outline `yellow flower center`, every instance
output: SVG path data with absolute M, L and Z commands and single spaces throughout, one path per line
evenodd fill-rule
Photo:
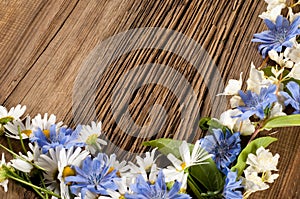
M 64 178 L 68 176 L 75 176 L 76 174 L 75 170 L 70 167 L 71 166 L 68 166 L 64 167 L 64 169 L 62 173 L 62 177 Z
M 184 162 L 182 162 L 180 166 L 181 166 L 181 167 L 183 171 L 186 167 L 186 163 Z
M 48 138 L 50 137 L 50 130 L 46 129 L 44 130 L 43 131 L 44 135 Z
M 123 194 L 118 198 L 121 199 L 126 199 L 124 195 Z
M 29 137 L 32 133 L 32 131 L 30 130 L 24 130 L 20 132 L 22 133 L 20 134 L 24 134 L 28 136 Z
M 114 169 L 114 167 L 110 167 L 108 171 L 108 174 L 112 172 Z
M 87 138 L 86 143 L 88 145 L 92 145 L 96 144 L 98 136 L 96 135 L 98 134 L 93 134 L 91 135 Z

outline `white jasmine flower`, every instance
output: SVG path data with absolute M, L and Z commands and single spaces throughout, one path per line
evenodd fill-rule
M 243 121 L 238 118 L 239 117 L 233 117 L 242 114 L 242 113 L 240 110 L 236 109 L 231 109 L 224 112 L 220 115 L 220 119 L 219 121 L 222 125 L 227 126 L 227 127 L 235 132 L 240 132 L 242 136 L 243 135 L 250 135 L 255 131 L 255 127 L 251 122 L 249 119 L 243 120 Z
M 276 102 L 275 102 L 270 112 L 270 114 L 269 118 L 277 117 L 278 116 L 283 116 L 287 114 L 282 111 L 283 109 L 282 105 L 280 103 Z
M 244 170 L 245 178 L 243 179 L 243 183 L 245 191 L 244 196 L 246 198 L 252 193 L 253 193 L 257 191 L 265 190 L 269 188 L 269 185 L 263 181 L 261 177 L 257 175 L 259 174 L 258 173 L 254 171 L 252 172 L 247 171 L 247 170 L 248 169 Z
M 236 95 L 232 97 L 231 96 L 230 102 L 231 108 L 236 108 L 236 107 L 244 105 L 244 104 L 240 96 Z
M 247 158 L 247 159 L 246 163 L 254 168 L 258 172 L 273 171 L 271 170 L 277 171 L 277 166 L 279 157 L 279 153 L 274 156 L 272 154 L 268 149 L 263 149 L 265 148 L 261 147 L 257 149 L 256 154 L 256 155 L 250 153 Z
M 286 0 L 266 0 L 264 1 L 268 4 L 267 9 L 267 10 L 271 10 L 278 6 L 282 7 L 280 8 L 285 8 L 286 6 Z
M 258 16 L 262 19 L 268 19 L 274 22 L 275 22 L 278 15 L 280 15 L 283 7 L 279 5 L 278 5 L 276 6 L 275 6 L 271 9 L 268 10 L 264 12 L 260 15 Z
M 55 124 L 56 124 L 56 128 L 57 130 L 62 126 L 63 122 L 60 122 L 56 123 L 56 116 L 52 114 L 50 116 L 48 120 L 48 113 L 45 113 L 44 116 L 44 118 L 42 118 L 41 114 L 39 114 L 32 119 L 32 130 L 33 132 L 37 130 L 39 128 L 44 132 L 48 132 L 49 134 L 50 127 Z
M 15 139 L 20 139 L 19 132 L 20 131 L 22 138 L 22 139 L 26 139 L 32 136 L 33 135 L 32 132 L 33 127 L 31 124 L 30 120 L 30 116 L 27 116 L 25 122 L 25 126 L 22 121 L 18 120 L 13 120 L 13 121 L 8 123 L 5 125 L 3 126 L 10 132 L 5 134 L 7 135 L 5 136 Z
M 279 156 L 277 153 L 274 157 L 272 153 L 262 147 L 261 147 L 256 150 L 256 155 L 252 154 L 249 154 L 245 163 L 249 165 L 244 171 L 245 177 L 243 181 L 243 183 L 245 186 L 245 197 L 247 197 L 252 193 L 257 191 L 264 190 L 269 188 L 269 185 L 266 183 L 273 183 L 275 179 L 277 179 L 279 175 L 277 174 L 272 174 L 272 171 L 277 171 L 277 167 Z
M 182 179 L 182 181 L 186 181 L 185 177 L 184 176 L 188 177 L 185 174 L 188 168 L 195 165 L 206 164 L 205 160 L 206 160 L 212 157 L 212 155 L 207 153 L 205 150 L 200 147 L 200 140 L 198 140 L 195 144 L 192 153 L 190 153 L 190 149 L 188 143 L 185 141 L 183 141 L 179 148 L 180 158 L 181 159 L 177 159 L 173 154 L 169 154 L 168 153 L 167 158 L 172 162 L 173 166 L 169 166 L 165 169 L 163 170 L 165 177 L 166 182 Z
M 242 84 L 242 71 L 240 74 L 240 78 L 239 80 L 231 79 L 228 81 L 228 85 L 225 88 L 224 92 L 217 95 L 217 96 L 222 95 L 234 95 L 238 94 L 238 91 L 241 90 Z
M 288 13 L 289 19 L 291 22 L 294 21 L 295 18 L 299 16 L 300 16 L 300 13 L 299 12 L 295 14 L 294 15 L 293 11 L 291 7 L 288 7 Z
M 258 94 L 260 93 L 261 88 L 266 87 L 267 87 L 272 84 L 272 81 L 268 79 L 264 76 L 264 72 L 262 71 L 257 70 L 253 64 L 252 62 L 251 64 L 251 68 L 249 78 L 247 81 L 247 90 L 250 90 Z
M 101 145 L 107 145 L 107 142 L 99 138 L 102 132 L 101 126 L 102 126 L 101 122 L 97 123 L 97 124 L 93 121 L 92 123 L 91 121 L 91 126 L 87 125 L 82 125 L 82 129 L 79 135 L 79 136 L 78 140 L 87 144 L 85 149 L 91 152 L 91 154 L 95 155 L 96 153 L 101 151 Z
M 300 80 L 300 64 L 295 64 L 291 71 L 290 72 L 287 76 L 290 77 Z
M 4 153 L 2 153 L 2 158 L 0 164 L 0 186 L 2 186 L 3 187 L 5 192 L 9 191 L 8 190 L 8 180 L 6 174 L 6 170 L 2 168 L 4 164 L 4 166 L 10 166 L 6 164 L 5 160 Z
M 26 110 L 26 106 L 21 106 L 19 103 L 16 107 L 12 107 L 8 112 L 7 109 L 5 107 L 1 106 L 0 107 L 0 119 L 7 118 L 11 118 L 13 120 L 21 119 L 19 118 L 24 114 Z
M 277 54 L 279 53 L 274 50 L 272 50 L 268 52 L 268 54 L 271 60 L 275 61 L 278 64 L 282 67 L 291 68 L 293 67 L 294 63 L 288 58 L 284 58 L 284 53 Z
M 245 193 L 244 195 L 246 199 L 251 193 L 258 191 L 260 191 L 265 190 L 269 188 L 269 185 L 266 183 L 273 183 L 275 179 L 276 179 L 280 176 L 277 174 L 272 174 L 271 171 L 267 171 L 262 173 L 262 174 L 256 171 L 255 170 L 253 167 L 250 166 L 244 170 L 245 178 L 243 179 L 243 183 L 245 187 Z
M 292 61 L 296 64 L 300 64 L 300 45 L 296 43 L 292 48 L 287 48 L 284 52 L 284 56 L 291 60 Z

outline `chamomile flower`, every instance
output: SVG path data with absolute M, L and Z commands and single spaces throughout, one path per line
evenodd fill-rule
M 156 163 L 155 163 L 157 159 L 160 156 L 155 156 L 155 151 L 156 153 L 157 147 L 150 152 L 146 152 L 146 154 L 145 158 L 139 157 L 141 156 L 136 156 L 137 161 L 137 165 L 131 162 L 128 162 L 128 164 L 130 171 L 127 175 L 130 179 L 134 179 L 140 174 L 146 179 L 144 180 L 155 181 L 158 171 L 158 169 Z
M 73 166 L 81 166 L 83 161 L 89 154 L 89 152 L 78 147 L 77 148 L 73 147 L 69 148 L 71 149 L 60 148 L 60 150 L 58 162 L 58 174 L 57 178 L 60 182 L 60 190 L 62 198 L 66 199 L 70 199 L 70 195 L 68 186 L 65 182 L 65 178 L 68 176 L 74 176 L 75 174 L 75 170 L 71 168 L 71 164 Z
M 44 177 L 47 188 L 54 191 L 56 193 L 60 194 L 64 197 L 70 198 L 69 197 L 67 185 L 65 183 L 65 178 L 68 176 L 75 175 L 74 169 L 71 169 L 71 164 L 75 166 L 81 166 L 82 161 L 88 156 L 88 152 L 79 148 L 71 147 L 70 149 L 66 149 L 61 146 L 56 146 L 58 147 L 49 149 L 48 154 L 41 154 L 36 164 L 41 167 L 45 170 Z
M 120 162 L 116 159 L 116 155 L 115 154 L 111 154 L 113 155 L 110 155 L 108 162 L 108 164 L 112 165 L 117 172 L 116 174 L 120 177 L 125 176 L 129 169 L 129 166 L 128 166 L 126 161 L 124 160 Z
M 0 121 L 1 119 L 4 123 L 1 124 L 5 124 L 9 121 L 20 119 L 20 117 L 24 114 L 26 110 L 26 106 L 21 106 L 19 103 L 16 107 L 12 107 L 8 112 L 7 109 L 5 107 L 1 106 L 0 107 Z
M 183 141 L 179 148 L 180 158 L 180 159 L 176 158 L 173 154 L 169 154 L 168 153 L 167 158 L 172 162 L 173 166 L 169 166 L 165 169 L 163 171 L 166 177 L 166 182 L 170 182 L 176 180 L 186 181 L 185 176 L 187 179 L 187 175 L 185 175 L 185 173 L 189 167 L 196 165 L 205 164 L 207 163 L 204 161 L 208 159 L 213 156 L 209 154 L 201 147 L 200 146 L 200 140 L 198 140 L 195 144 L 191 154 L 190 149 L 188 143 L 185 141 Z
M 99 138 L 102 132 L 101 127 L 101 122 L 97 123 L 93 122 L 91 122 L 91 126 L 89 125 L 82 125 L 82 128 L 79 134 L 78 140 L 81 142 L 87 143 L 86 144 L 86 150 L 90 151 L 91 153 L 91 154 L 95 155 L 96 153 L 101 151 L 101 145 L 105 145 L 108 143 L 104 140 Z
M 48 131 L 52 125 L 56 125 L 57 130 L 62 126 L 63 122 L 60 122 L 56 123 L 56 116 L 52 114 L 51 114 L 49 118 L 48 117 L 48 113 L 45 113 L 44 116 L 44 118 L 42 118 L 41 114 L 36 115 L 32 120 L 33 131 L 38 131 L 36 130 L 41 129 L 43 131 Z
M 19 132 L 21 133 L 22 139 L 27 139 L 33 135 L 32 133 L 32 129 L 33 127 L 30 120 L 30 116 L 27 116 L 25 122 L 25 126 L 22 121 L 18 120 L 13 120 L 13 121 L 8 123 L 4 126 L 7 130 L 6 136 L 15 139 L 20 139 Z
M 9 191 L 8 190 L 8 181 L 7 172 L 6 168 L 3 168 L 8 166 L 10 165 L 6 164 L 5 160 L 4 153 L 2 153 L 2 158 L 0 164 L 0 186 L 2 186 L 3 187 L 5 192 Z

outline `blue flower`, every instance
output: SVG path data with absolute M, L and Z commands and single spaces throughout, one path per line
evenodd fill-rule
M 292 96 L 292 98 L 288 93 L 284 92 L 280 92 L 280 94 L 286 98 L 284 102 L 285 106 L 289 105 L 289 104 L 295 109 L 294 114 L 299 114 L 300 112 L 300 89 L 299 85 L 295 82 L 291 81 L 286 86 L 290 92 Z
M 37 142 L 40 148 L 41 146 L 42 150 L 42 153 L 47 153 L 50 148 L 54 148 L 58 146 L 62 146 L 67 149 L 71 148 L 72 146 L 76 146 L 81 147 L 85 145 L 84 143 L 80 142 L 77 141 L 81 127 L 79 125 L 74 132 L 72 129 L 62 128 L 60 128 L 58 132 L 56 129 L 56 125 L 51 125 L 50 129 L 48 130 L 43 130 L 43 131 L 39 128 L 35 133 L 34 131 L 34 136 L 29 140 L 32 142 Z
M 130 187 L 133 192 L 134 193 L 130 194 L 126 193 L 125 196 L 126 199 L 177 199 L 190 199 L 191 197 L 187 194 L 185 194 L 179 193 L 180 188 L 180 184 L 177 180 L 169 191 L 168 192 L 167 187 L 165 182 L 165 178 L 161 169 L 156 180 L 155 184 L 151 184 L 150 182 L 146 182 L 142 175 L 139 175 L 135 184 L 131 185 Z
M 217 166 L 221 171 L 226 168 L 234 161 L 241 150 L 240 139 L 240 133 L 238 132 L 233 134 L 232 135 L 230 131 L 227 130 L 224 134 L 221 129 L 213 129 L 213 133 L 212 135 L 208 135 L 201 139 L 200 140 L 200 146 L 205 149 L 208 153 L 213 155 L 213 157 L 212 157 L 215 162 Z
M 241 117 L 242 120 L 248 119 L 250 117 L 254 115 L 255 115 L 261 119 L 261 120 L 264 119 L 265 115 L 264 111 L 266 108 L 270 108 L 272 104 L 273 103 L 277 101 L 277 96 L 274 94 L 276 90 L 276 85 L 271 85 L 267 88 L 261 88 L 260 93 L 259 95 L 249 90 L 245 93 L 239 90 L 239 94 L 245 105 L 246 106 L 240 106 L 236 108 L 243 112 L 244 113 L 235 117 Z
M 70 189 L 73 194 L 78 195 L 80 192 L 83 199 L 88 191 L 96 195 L 108 195 L 107 189 L 113 190 L 117 190 L 118 187 L 115 181 L 121 179 L 117 175 L 117 170 L 114 169 L 112 165 L 110 165 L 108 155 L 101 153 L 99 153 L 98 156 L 93 159 L 91 157 L 87 157 L 83 162 L 82 169 L 77 166 L 72 167 L 76 170 L 76 176 L 69 176 L 65 178 L 65 182 L 68 183 L 72 182 Z
M 300 29 L 299 31 L 298 27 L 300 23 L 300 17 L 298 17 L 290 24 L 288 20 L 281 15 L 280 15 L 276 17 L 276 21 L 274 24 L 271 20 L 267 19 L 263 20 L 269 29 L 268 31 L 264 31 L 260 33 L 254 34 L 254 39 L 252 39 L 252 42 L 258 42 L 263 43 L 259 45 L 259 49 L 264 59 L 270 50 L 274 50 L 278 52 L 281 52 L 283 46 L 288 47 L 292 47 L 293 45 L 292 41 L 289 41 L 293 38 L 300 34 Z
M 242 180 L 241 179 L 237 181 L 237 172 L 233 172 L 228 169 L 227 170 L 227 171 L 224 188 L 223 191 L 223 195 L 225 199 L 242 199 L 243 197 L 241 190 L 243 189 L 242 182 Z

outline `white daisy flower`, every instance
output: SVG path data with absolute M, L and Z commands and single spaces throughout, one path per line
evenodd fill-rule
M 130 170 L 130 172 L 126 174 L 126 178 L 127 176 L 130 181 L 130 179 L 133 180 L 127 183 L 133 183 L 137 176 L 141 174 L 144 178 L 146 180 L 151 182 L 155 182 L 156 181 L 156 177 L 159 171 L 155 162 L 159 156 L 155 157 L 155 153 L 157 149 L 157 147 L 150 152 L 146 152 L 146 157 L 144 158 L 139 157 L 141 156 L 136 156 L 137 161 L 137 165 L 131 162 L 128 162 L 128 166 Z
M 0 120 L 7 118 L 11 118 L 11 120 L 15 120 L 20 119 L 20 117 L 24 114 L 26 110 L 26 106 L 21 106 L 19 103 L 16 107 L 12 107 L 8 112 L 7 109 L 5 108 L 6 107 L 0 106 Z
M 166 182 L 170 182 L 175 180 L 176 179 L 182 179 L 182 181 L 187 181 L 184 177 L 186 172 L 188 168 L 195 165 L 206 164 L 205 160 L 206 160 L 212 157 L 212 155 L 207 153 L 205 150 L 200 147 L 200 140 L 198 140 L 195 144 L 192 153 L 190 153 L 190 149 L 188 143 L 184 140 L 179 148 L 180 158 L 181 159 L 177 159 L 173 154 L 169 154 L 168 153 L 167 158 L 172 162 L 173 166 L 169 166 L 165 169 L 163 171 L 165 175 Z
M 54 191 L 55 193 L 60 194 L 64 198 L 69 198 L 69 194 L 67 186 L 64 182 L 64 178 L 67 176 L 74 175 L 75 171 L 69 165 L 80 166 L 82 161 L 88 156 L 88 152 L 80 148 L 76 148 L 72 147 L 68 150 L 64 148 L 60 147 L 56 147 L 55 149 L 53 148 L 50 149 L 47 154 L 40 155 L 36 164 L 41 167 L 45 169 L 45 175 L 44 173 L 45 183 L 48 185 L 47 188 Z
M 71 148 L 67 150 L 68 149 L 63 148 L 61 149 L 59 154 L 58 169 L 58 174 L 57 179 L 61 180 L 60 181 L 60 190 L 62 198 L 66 199 L 70 199 L 70 195 L 68 187 L 64 179 L 68 176 L 75 175 L 75 171 L 71 168 L 71 164 L 72 165 L 80 167 L 83 161 L 89 154 L 89 152 L 78 147 L 78 148 L 71 147 Z
M 86 150 L 90 151 L 90 153 L 94 155 L 101 151 L 101 145 L 105 145 L 108 143 L 98 137 L 102 134 L 101 127 L 102 126 L 101 122 L 99 122 L 96 124 L 93 120 L 91 123 L 91 127 L 90 125 L 82 125 L 82 129 L 79 135 L 79 136 L 78 140 L 87 144 L 86 146 Z
M 32 136 L 33 135 L 32 132 L 33 127 L 31 124 L 30 120 L 30 116 L 27 116 L 25 122 L 25 126 L 21 120 L 13 120 L 13 121 L 8 123 L 5 125 L 4 126 L 9 132 L 6 133 L 6 136 L 15 139 L 20 139 L 19 132 L 20 131 L 22 138 L 22 139 L 26 139 Z
M 124 176 L 129 169 L 129 166 L 128 166 L 126 161 L 124 160 L 121 162 L 120 162 L 116 159 L 116 155 L 115 154 L 111 154 L 113 155 L 110 155 L 110 158 L 108 162 L 109 165 L 113 165 L 112 166 L 116 171 L 117 169 L 117 175 L 120 177 Z
M 2 167 L 3 165 L 8 166 L 10 165 L 8 164 L 6 164 L 5 160 L 4 153 L 2 153 L 2 158 L 0 164 L 0 186 L 2 186 L 3 187 L 5 192 L 9 191 L 8 190 L 8 180 L 6 176 L 6 172 Z
M 41 114 L 39 114 L 32 119 L 32 130 L 33 132 L 37 130 L 39 128 L 44 132 L 46 133 L 47 131 L 49 134 L 50 127 L 55 124 L 56 124 L 56 128 L 57 130 L 61 127 L 62 127 L 63 122 L 60 122 L 56 123 L 56 116 L 52 114 L 50 116 L 48 120 L 48 113 L 45 113 L 44 116 L 44 118 L 42 118 Z

